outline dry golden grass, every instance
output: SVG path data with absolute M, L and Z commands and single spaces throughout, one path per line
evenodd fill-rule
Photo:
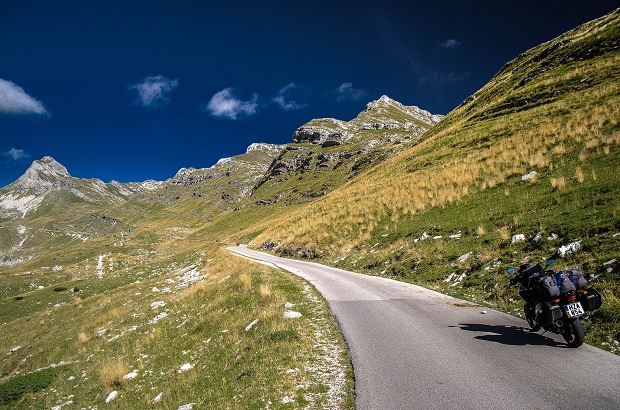
M 577 167 L 575 171 L 575 176 L 576 178 L 579 183 L 583 183 L 585 180 L 585 176 L 583 171 L 582 168 L 578 167 Z
M 78 339 L 81 344 L 83 344 L 87 343 L 90 339 L 85 332 L 81 332 L 78 336 Z
M 553 178 L 551 179 L 551 183 L 553 190 L 556 190 L 561 191 L 565 189 L 566 185 L 566 179 L 562 176 L 563 177 Z
M 549 177 L 550 171 L 566 166 L 565 158 L 578 155 L 583 163 L 591 156 L 611 152 L 609 148 L 620 143 L 620 133 L 609 131 L 617 128 L 620 118 L 620 84 L 605 84 L 587 92 L 571 94 L 570 98 L 562 99 L 543 107 L 505 117 L 496 118 L 468 127 L 461 127 L 465 120 L 457 120 L 411 149 L 391 159 L 345 186 L 294 212 L 281 221 L 273 221 L 254 241 L 260 243 L 267 241 L 279 243 L 281 247 L 303 247 L 312 249 L 320 246 L 321 250 L 338 252 L 365 242 L 378 233 L 372 231 L 386 218 L 393 223 L 398 223 L 404 217 L 412 216 L 431 208 L 448 206 L 475 192 L 494 188 L 534 170 L 539 173 L 539 177 L 528 180 L 534 184 Z M 567 187 L 567 179 L 561 175 L 550 181 L 554 190 L 561 191 Z M 469 140 L 471 149 L 464 148 L 456 157 L 452 145 L 445 141 L 456 141 L 465 146 Z M 477 141 L 486 137 L 492 141 L 494 134 L 503 136 L 480 147 Z M 601 99 L 606 104 L 586 104 L 592 99 Z M 574 111 L 572 116 L 555 115 L 555 112 Z M 606 68 L 616 62 L 599 62 Z M 584 67 L 582 75 L 592 68 Z M 552 78 L 548 81 L 567 81 Z M 576 180 L 581 181 L 580 175 L 576 173 Z
M 250 292 L 252 288 L 252 278 L 249 274 L 245 273 L 239 275 L 239 280 L 245 292 Z
M 129 372 L 127 365 L 120 359 L 114 358 L 116 359 L 110 359 L 106 361 L 99 366 L 99 377 L 104 387 L 107 391 L 111 390 L 115 387 L 124 385 L 127 381 L 123 378 Z
M 502 240 L 507 240 L 511 239 L 510 227 L 506 226 L 503 226 L 498 229 L 499 234 Z
M 104 314 L 98 317 L 95 322 L 98 326 L 101 326 L 119 317 L 120 317 L 120 313 L 119 309 L 115 308 L 113 308 Z
M 272 296 L 272 289 L 270 284 L 266 283 L 260 285 L 260 290 L 259 288 L 261 298 L 264 300 L 270 299 Z

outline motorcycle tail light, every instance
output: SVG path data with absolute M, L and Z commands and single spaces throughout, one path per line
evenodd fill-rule
M 571 302 L 575 301 L 577 297 L 575 296 L 577 295 L 571 295 L 567 297 L 567 301 Z

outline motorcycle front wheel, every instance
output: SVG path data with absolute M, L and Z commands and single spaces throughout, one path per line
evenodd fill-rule
M 568 346 L 576 348 L 582 345 L 585 339 L 583 327 L 579 319 L 574 319 L 565 326 L 564 331 L 562 335 L 566 342 Z
M 541 325 L 536 321 L 535 314 L 535 308 L 529 304 L 530 303 L 525 302 L 524 307 L 524 313 L 527 321 L 531 328 L 531 332 L 536 332 L 541 329 Z

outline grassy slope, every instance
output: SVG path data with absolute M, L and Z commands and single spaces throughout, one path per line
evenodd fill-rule
M 516 292 L 506 290 L 505 268 L 527 258 L 535 262 L 554 252 L 560 245 L 581 239 L 582 250 L 557 264 L 561 267 L 578 265 L 598 277 L 593 283 L 604 290 L 605 304 L 589 324 L 588 341 L 611 350 L 620 337 L 618 264 L 603 264 L 620 256 L 619 217 L 619 68 L 617 51 L 600 45 L 619 39 L 617 14 L 571 34 L 569 46 L 561 46 L 558 39 L 529 52 L 509 64 L 483 89 L 418 141 L 408 141 L 416 146 L 303 207 L 305 189 L 322 194 L 324 183 L 340 185 L 351 170 L 335 176 L 331 171 L 304 175 L 291 202 L 282 201 L 270 206 L 255 206 L 256 198 L 251 198 L 236 211 L 219 212 L 238 205 L 217 200 L 217 212 L 180 186 L 158 202 L 146 197 L 119 208 L 100 211 L 137 230 L 131 235 L 79 218 L 71 223 L 93 225 L 100 235 L 86 242 L 55 237 L 40 245 L 59 248 L 12 268 L 1 268 L 0 343 L 8 351 L 0 363 L 0 374 L 5 378 L 16 369 L 23 375 L 44 375 L 34 370 L 64 361 L 71 363 L 52 369 L 52 385 L 37 393 L 29 393 L 4 407 L 50 407 L 71 400 L 82 407 L 102 406 L 110 390 L 120 391 L 120 397 L 107 406 L 120 408 L 173 407 L 192 402 L 212 408 L 272 408 L 326 407 L 336 375 L 317 380 L 318 371 L 309 371 L 326 359 L 321 339 L 330 340 L 328 346 L 338 346 L 339 335 L 327 311 L 301 281 L 277 271 L 230 257 L 217 243 L 232 241 L 280 244 L 279 251 L 318 258 L 323 262 L 371 274 L 380 274 L 418 283 L 506 310 L 519 310 Z M 179 277 L 192 266 L 208 276 L 205 282 L 181 289 Z M 511 244 L 512 234 L 522 233 L 529 237 L 543 231 L 543 240 L 536 245 Z M 284 301 L 292 302 L 304 316 L 296 322 L 282 319 Z M 256 197 L 270 199 L 287 187 L 264 185 Z M 351 384 L 339 396 L 344 408 L 352 407 Z M 347 357 L 336 349 L 341 371 L 347 373 Z M 521 181 L 521 175 L 536 169 L 539 174 L 534 181 Z M 461 282 L 443 282 L 452 273 L 466 274 Z M 35 226 L 52 227 L 54 222 L 41 215 Z M 147 322 L 166 309 L 169 316 L 154 324 Z M 125 381 L 119 377 L 136 369 L 138 378 Z M 195 365 L 189 372 L 177 373 L 183 363 Z M 260 322 L 248 333 L 243 329 L 257 317 Z M 97 264 L 101 255 L 105 273 L 99 278 Z M 153 406 L 152 399 L 162 391 L 162 402 Z M 167 305 L 152 310 L 151 304 L 160 300 Z M 456 260 L 471 251 L 471 256 L 462 263 Z M 101 337 L 94 336 L 101 329 L 108 331 Z M 425 231 L 431 238 L 418 241 Z M 169 286 L 173 293 L 157 292 Z M 553 232 L 559 239 L 546 241 Z M 370 130 L 382 137 L 384 131 Z M 227 192 L 223 185 L 213 189 Z
M 591 282 L 605 292 L 605 307 L 594 314 L 589 329 L 589 341 L 618 352 L 614 346 L 620 339 L 619 263 L 603 264 L 619 257 L 620 237 L 620 173 L 620 57 L 617 40 L 620 36 L 620 14 L 616 12 L 529 51 L 504 67 L 490 83 L 426 134 L 423 142 L 367 172 L 339 190 L 272 223 L 252 243 L 259 247 L 267 242 L 283 253 L 318 258 L 327 263 L 368 273 L 389 275 L 467 297 L 506 310 L 519 309 L 516 292 L 505 290 L 505 269 L 526 260 L 537 262 L 551 255 L 562 245 L 581 240 L 582 250 L 558 262 L 558 269 L 577 265 L 596 278 Z M 541 231 L 544 239 L 532 246 L 524 242 L 512 244 L 512 236 L 520 233 L 531 239 Z M 453 272 L 466 275 L 461 283 L 443 282 Z M 533 181 L 522 181 L 521 176 L 534 170 L 539 174 Z M 415 241 L 425 233 L 443 238 Z M 461 264 L 456 259 L 470 252 L 471 256 Z M 555 233 L 559 239 L 547 241 Z M 461 233 L 460 239 L 448 238 Z
M 0 364 L 0 408 L 49 408 L 71 401 L 80 407 L 143 408 L 148 407 L 171 408 L 194 402 L 194 408 L 349 408 L 353 406 L 352 376 L 344 342 L 324 302 L 303 281 L 282 272 L 231 256 L 216 239 L 230 230 L 230 225 L 216 225 L 213 235 L 192 234 L 197 227 L 211 226 L 208 205 L 191 194 L 169 205 L 143 197 L 116 209 L 85 206 L 82 212 L 73 206 L 71 214 L 54 207 L 55 217 L 47 217 L 43 211 L 22 223 L 28 224 L 28 233 L 41 242 L 23 250 L 49 248 L 26 262 L 0 270 L 0 344 L 6 353 Z M 116 217 L 123 222 L 111 227 L 87 216 L 90 212 Z M 181 279 L 191 269 L 203 273 L 205 279 L 185 286 Z M 304 317 L 292 320 L 284 318 L 285 302 L 291 302 Z M 60 230 L 87 234 L 91 238 L 84 242 L 61 234 Z M 120 397 L 106 405 L 105 400 L 110 391 L 118 391 Z M 169 315 L 154 324 L 148 322 L 164 311 Z M 193 369 L 179 374 L 179 367 L 191 362 Z M 132 371 L 137 371 L 136 379 L 122 379 Z M 49 235 L 34 234 L 34 230 L 48 229 Z M 192 192 L 175 187 L 175 195 Z M 260 320 L 248 332 L 244 329 L 256 319 Z M 161 392 L 161 402 L 153 404 L 153 399 Z M 152 307 L 152 302 L 164 302 L 166 306 Z
M 36 287 L 0 299 L 1 323 L 0 344 L 6 350 L 0 365 L 0 374 L 5 378 L 18 369 L 18 375 L 6 380 L 20 381 L 24 375 L 37 378 L 45 375 L 39 369 L 53 365 L 51 387 L 35 393 L 27 393 L 17 400 L 6 401 L 5 383 L 0 383 L 0 408 L 50 408 L 70 401 L 83 408 L 101 407 L 110 391 L 119 391 L 120 397 L 106 406 L 113 408 L 175 408 L 186 403 L 196 403 L 196 408 L 321 408 L 332 405 L 348 408 L 352 406 L 352 389 L 348 358 L 338 330 L 326 307 L 313 290 L 301 281 L 278 270 L 233 257 L 216 243 L 194 242 L 182 244 L 152 240 L 145 231 L 124 244 L 126 254 L 108 248 L 103 260 L 103 274 L 98 278 L 96 255 L 88 265 L 64 266 L 62 271 L 38 268 L 16 275 L 17 280 L 26 275 L 31 283 L 45 285 L 40 289 Z M 284 318 L 285 302 L 293 303 L 303 317 L 293 320 Z M 202 273 L 206 279 L 192 283 L 184 280 L 192 270 Z M 97 243 L 85 241 L 83 251 L 92 246 L 105 248 L 103 239 Z M 194 367 L 186 372 L 178 372 L 185 362 Z M 136 379 L 126 380 L 122 376 L 137 371 Z M 162 312 L 168 315 L 155 323 L 149 323 Z M 160 404 L 151 403 L 159 393 L 163 393 Z M 244 329 L 256 319 L 260 320 L 250 330 Z M 2 283 L 12 283 L 5 275 Z M 330 390 L 333 386 L 342 386 L 340 390 Z M 153 302 L 164 302 L 158 308 Z M 335 366 L 325 366 L 330 360 Z

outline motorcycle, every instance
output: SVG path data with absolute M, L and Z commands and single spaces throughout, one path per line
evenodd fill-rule
M 569 347 L 580 347 L 584 341 L 584 330 L 580 319 L 587 319 L 587 313 L 601 307 L 601 295 L 592 287 L 586 288 L 587 282 L 580 270 L 576 269 L 555 272 L 549 269 L 545 270 L 539 264 L 535 265 L 521 265 L 515 277 L 510 279 L 510 285 L 519 284 L 519 294 L 524 301 L 524 314 L 532 332 L 536 332 L 542 328 L 556 334 L 561 334 Z M 511 274 L 515 274 L 515 270 L 511 268 L 507 271 Z M 548 260 L 547 266 L 553 264 L 554 260 Z

